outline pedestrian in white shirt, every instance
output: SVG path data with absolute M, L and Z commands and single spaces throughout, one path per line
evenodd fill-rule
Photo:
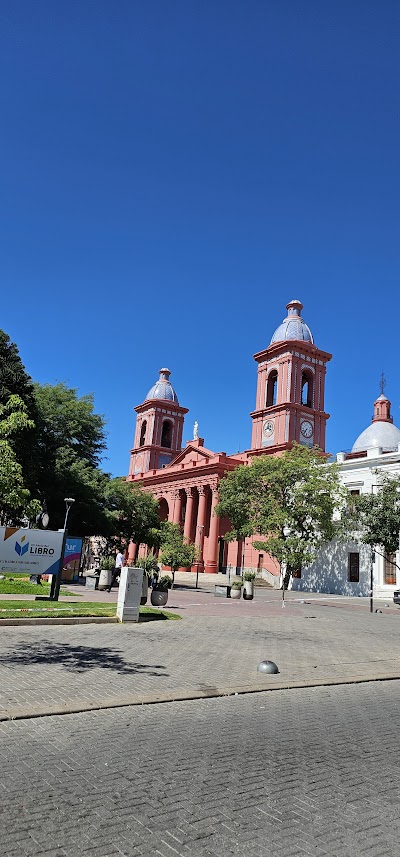
M 119 548 L 116 549 L 116 554 L 115 567 L 112 573 L 111 583 L 107 591 L 110 592 L 112 587 L 115 583 L 116 579 L 121 573 L 121 569 L 124 564 L 124 556 L 121 552 Z

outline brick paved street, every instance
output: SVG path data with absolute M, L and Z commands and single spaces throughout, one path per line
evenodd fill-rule
M 400 854 L 400 777 L 397 753 L 397 737 L 400 727 L 400 681 L 358 685 L 281 691 L 274 693 L 130 708 L 13 722 L 0 723 L 0 755 L 2 775 L 0 786 L 1 853 L 10 857 L 99 857 L 160 855 L 164 857 L 224 857 L 231 854 L 240 857 L 362 857 L 395 857 Z
M 188 617 L 178 622 L 156 622 L 140 625 L 29 627 L 1 628 L 2 655 L 0 666 L 0 717 L 24 716 L 34 713 L 56 713 L 63 709 L 78 710 L 109 704 L 119 705 L 158 699 L 169 699 L 197 693 L 208 695 L 245 689 L 292 685 L 297 682 L 309 684 L 358 678 L 400 677 L 400 614 L 376 614 L 301 603 L 283 610 L 273 605 L 269 613 L 240 616 L 239 609 L 234 602 L 225 602 L 218 616 Z M 264 657 L 278 662 L 280 675 L 271 677 L 259 676 L 256 671 L 257 664 Z M 171 606 L 180 598 L 181 594 L 176 591 L 171 598 Z

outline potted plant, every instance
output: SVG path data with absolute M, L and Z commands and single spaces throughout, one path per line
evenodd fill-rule
M 230 585 L 231 585 L 230 597 L 234 599 L 240 599 L 241 595 L 241 591 L 243 583 L 240 577 L 232 580 Z
M 115 556 L 105 556 L 100 559 L 100 573 L 98 585 L 98 590 L 106 590 L 110 586 L 112 578 L 112 573 L 115 568 Z
M 168 591 L 172 586 L 172 578 L 168 575 L 163 575 L 157 582 L 153 588 L 151 594 L 151 602 L 152 606 L 162 607 L 166 605 L 168 600 Z
M 153 580 L 157 580 L 158 576 L 158 560 L 152 551 L 145 557 L 139 558 L 136 562 L 136 568 L 142 568 L 144 572 L 143 577 L 142 588 L 141 605 L 145 605 L 147 601 L 149 584 Z
M 243 596 L 244 600 L 252 600 L 254 597 L 254 582 L 256 575 L 255 571 L 246 571 L 244 574 L 244 581 Z

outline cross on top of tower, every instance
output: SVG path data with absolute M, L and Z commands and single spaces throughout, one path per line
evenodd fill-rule
M 383 394 L 384 396 L 384 392 L 386 384 L 386 380 L 384 374 L 384 372 L 382 371 L 379 385 L 382 396 Z

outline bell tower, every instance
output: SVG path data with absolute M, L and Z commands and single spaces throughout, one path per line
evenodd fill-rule
M 316 347 L 310 329 L 301 317 L 303 306 L 299 300 L 293 300 L 287 304 L 288 315 L 274 333 L 268 348 L 254 355 L 258 368 L 258 378 L 255 410 L 251 414 L 253 423 L 250 455 L 274 453 L 287 449 L 295 442 L 311 447 L 316 446 L 325 451 L 326 420 L 330 417 L 324 410 L 324 394 L 326 366 L 332 355 Z
M 169 380 L 170 370 L 163 368 L 157 381 L 149 391 L 144 402 L 135 408 L 137 415 L 134 443 L 131 453 L 128 481 L 133 479 L 140 474 L 159 469 L 170 464 L 181 451 L 184 416 L 189 410 L 180 406 L 177 395 Z

